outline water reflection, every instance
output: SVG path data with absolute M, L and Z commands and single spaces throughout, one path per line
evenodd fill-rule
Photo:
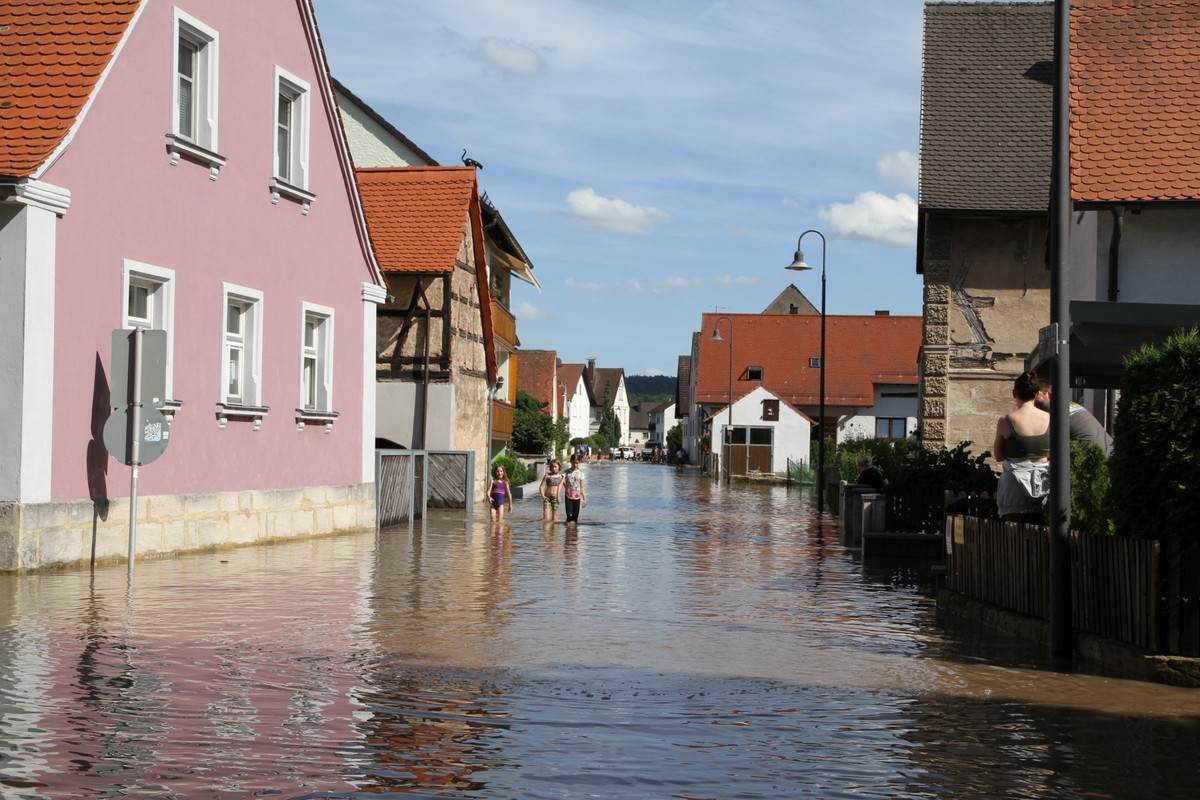
M 504 526 L 491 526 L 484 515 L 437 511 L 417 527 L 139 564 L 138 584 L 127 593 L 124 569 L 0 579 L 0 797 L 47 798 L 132 795 L 198 798 L 271 794 L 290 797 L 825 797 L 1193 797 L 1199 778 L 1200 692 L 1055 671 L 1037 646 L 937 624 L 925 591 L 929 570 L 904 562 L 862 564 L 795 495 L 780 487 L 728 488 L 649 464 L 609 464 L 589 472 L 590 501 L 578 527 L 542 524 L 539 503 L 523 500 Z

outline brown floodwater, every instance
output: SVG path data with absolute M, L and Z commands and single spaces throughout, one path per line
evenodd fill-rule
M 1028 643 L 939 622 L 927 593 L 927 562 L 868 563 L 840 547 L 830 521 L 814 518 L 807 497 L 780 487 L 727 487 L 650 464 L 607 464 L 589 468 L 590 502 L 577 529 L 542 525 L 539 503 L 521 499 L 503 529 L 489 525 L 485 512 L 436 511 L 415 527 L 140 562 L 131 588 L 124 567 L 0 579 L 0 798 L 220 798 L 713 798 L 848 797 L 1193 798 L 1200 794 L 1200 691 L 1102 677 L 1064 669 Z

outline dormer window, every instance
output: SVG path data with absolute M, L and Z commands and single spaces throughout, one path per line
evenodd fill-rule
M 809 362 L 810 368 L 821 368 L 821 359 L 818 357 L 810 357 Z
M 760 366 L 749 366 L 746 370 L 746 380 L 755 381 L 763 381 L 763 368 Z

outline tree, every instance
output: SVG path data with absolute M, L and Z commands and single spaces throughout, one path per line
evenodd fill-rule
M 554 440 L 554 424 L 549 414 L 544 409 L 545 404 L 539 403 L 534 397 L 518 389 L 513 420 L 513 446 L 516 452 L 527 454 L 545 454 L 549 452 Z
M 621 433 L 621 427 L 611 399 L 609 390 L 606 386 L 603 402 L 604 410 L 598 433 L 604 437 L 613 447 L 622 444 Z
M 676 423 L 672 428 L 667 431 L 666 438 L 666 443 L 669 461 L 675 461 L 677 453 L 682 449 L 683 437 L 682 427 L 681 423 Z

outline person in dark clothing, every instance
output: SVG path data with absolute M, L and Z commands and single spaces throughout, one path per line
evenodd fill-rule
M 870 459 L 865 455 L 859 455 L 856 460 L 856 465 L 859 473 L 856 483 L 870 486 L 877 491 L 881 491 L 884 480 L 881 474 L 871 463 Z
M 1111 456 L 1112 438 L 1103 425 L 1088 409 L 1078 403 L 1072 402 L 1069 405 L 1069 435 L 1071 440 L 1080 440 L 1099 445 L 1107 458 Z M 1040 379 L 1038 385 L 1038 393 L 1035 399 L 1037 407 L 1050 413 L 1051 395 L 1050 383 L 1044 379 Z

